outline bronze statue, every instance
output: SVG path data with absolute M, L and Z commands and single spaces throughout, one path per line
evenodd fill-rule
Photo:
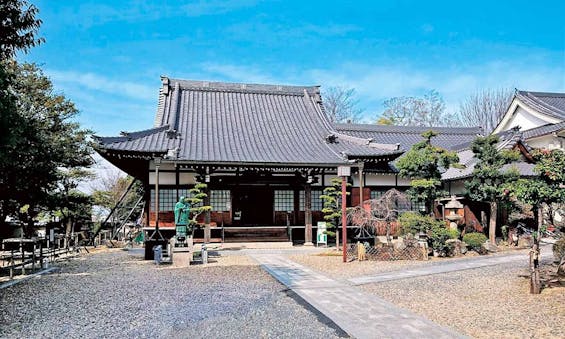
M 184 243 L 187 237 L 190 211 L 190 207 L 186 200 L 184 196 L 181 196 L 179 200 L 176 204 L 174 209 L 175 221 L 176 239 L 179 245 Z
M 190 207 L 186 200 L 184 196 L 181 196 L 179 200 L 176 204 L 174 209 L 175 221 L 175 225 L 178 226 L 187 226 L 189 222 Z

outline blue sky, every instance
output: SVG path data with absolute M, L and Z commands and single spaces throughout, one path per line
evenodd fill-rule
M 123 1 L 107 0 L 85 1 L 31 1 L 39 7 L 43 24 L 39 33 L 47 42 L 19 59 L 39 63 L 59 90 L 76 103 L 81 112 L 79 121 L 99 135 L 115 135 L 123 130 L 132 131 L 152 127 L 161 75 L 188 79 L 244 82 L 353 87 L 357 90 L 367 123 L 373 121 L 382 110 L 382 101 L 393 96 L 420 95 L 433 88 L 443 94 L 449 111 L 455 110 L 462 99 L 479 89 L 508 87 L 540 91 L 565 91 L 565 1 L 547 1 L 536 3 L 529 1 L 347 1 L 262 1 L 244 0 L 222 1 Z

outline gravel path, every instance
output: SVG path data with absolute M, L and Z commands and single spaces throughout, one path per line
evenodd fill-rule
M 544 289 L 541 295 L 529 295 L 529 280 L 519 275 L 528 274 L 527 250 L 500 252 L 494 256 L 510 254 L 524 255 L 524 260 L 499 265 L 387 282 L 375 283 L 357 287 L 404 308 L 410 310 L 439 324 L 453 328 L 469 336 L 480 338 L 565 338 L 565 288 Z M 426 261 L 394 261 L 384 262 L 366 261 L 343 264 L 341 256 L 326 256 L 302 254 L 289 256 L 290 259 L 336 279 L 344 281 L 351 278 L 374 275 L 381 273 L 406 270 L 429 265 L 444 265 L 456 260 L 474 260 L 473 258 L 437 259 Z M 543 263 L 548 265 L 552 259 L 549 247 L 544 247 Z M 476 258 L 486 259 L 492 256 Z
M 57 337 L 77 338 L 82 337 L 98 337 L 143 338 L 156 337 L 225 338 L 297 338 L 335 338 L 345 335 L 323 316 L 313 310 L 272 278 L 246 256 L 211 258 L 216 263 L 206 266 L 192 266 L 186 269 L 175 269 L 165 266 L 157 267 L 150 263 L 119 249 L 102 253 L 81 256 L 58 264 L 61 268 L 59 272 L 28 281 L 0 291 L 0 337 L 16 338 Z
M 309 253 L 289 255 L 289 259 L 306 266 L 321 272 L 335 279 L 345 280 L 358 277 L 375 275 L 381 273 L 411 269 L 427 265 L 440 265 L 454 261 L 467 260 L 473 260 L 473 258 L 484 258 L 517 254 L 526 254 L 529 250 L 513 250 L 511 251 L 499 252 L 488 256 L 468 255 L 462 257 L 444 258 L 440 258 L 430 257 L 429 261 L 409 260 L 383 261 L 353 261 L 344 265 L 341 254 L 335 255 L 313 254 Z M 545 257 L 549 257 L 546 253 Z
M 565 338 L 565 288 L 544 289 L 541 295 L 529 295 L 529 280 L 518 275 L 527 273 L 527 263 L 510 263 L 501 265 L 395 281 L 365 285 L 363 289 L 399 306 L 410 310 L 444 326 L 449 326 L 467 335 L 478 338 Z

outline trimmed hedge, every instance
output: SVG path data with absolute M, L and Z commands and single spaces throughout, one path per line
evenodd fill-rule
M 479 233 L 475 232 L 473 233 L 469 233 L 464 235 L 463 240 L 470 248 L 476 251 L 480 251 L 482 247 L 483 244 L 487 241 L 487 237 L 482 233 Z

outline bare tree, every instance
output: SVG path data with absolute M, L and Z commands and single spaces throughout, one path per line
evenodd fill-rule
M 324 109 L 330 121 L 338 123 L 354 123 L 359 121 L 364 110 L 359 107 L 359 100 L 356 96 L 356 92 L 354 88 L 330 87 L 323 92 L 323 103 Z
M 385 222 L 386 234 L 388 244 L 392 245 L 391 232 L 391 223 L 397 220 L 401 211 L 411 204 L 409 196 L 393 188 L 389 190 L 378 199 L 372 199 L 364 201 L 362 206 L 358 206 L 348 209 L 347 214 L 347 218 L 349 223 L 359 227 L 359 235 L 364 236 L 370 234 L 376 234 L 376 228 L 379 222 Z
M 377 124 L 384 125 L 419 126 L 443 126 L 452 125 L 456 120 L 455 116 L 445 113 L 445 103 L 441 95 L 435 90 L 431 90 L 422 97 L 407 96 L 390 98 L 383 103 L 385 109 L 381 116 L 377 121 Z
M 459 106 L 459 114 L 462 124 L 469 127 L 480 126 L 486 134 L 489 134 L 497 125 L 506 112 L 514 94 L 514 90 L 507 88 L 501 89 L 487 89 L 481 90 L 471 95 L 462 101 Z

